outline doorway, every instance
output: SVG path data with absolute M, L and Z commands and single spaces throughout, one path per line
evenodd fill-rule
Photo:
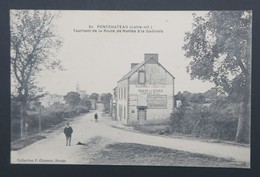
M 146 119 L 146 109 L 144 108 L 139 108 L 138 111 L 138 120 L 141 121 L 145 121 Z

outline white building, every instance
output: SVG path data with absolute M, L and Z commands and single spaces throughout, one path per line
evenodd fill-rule
M 45 97 L 43 97 L 40 99 L 41 103 L 42 106 L 47 107 L 51 106 L 52 104 L 57 103 L 63 104 L 65 103 L 64 99 L 62 95 L 52 94 L 51 94 L 48 92 L 46 92 L 44 96 Z
M 163 120 L 167 120 L 172 112 L 174 104 L 174 76 L 165 69 L 158 61 L 158 54 L 144 54 L 144 60 L 140 63 L 131 63 L 131 70 L 117 82 L 117 87 L 113 90 L 115 91 L 114 96 L 116 111 L 115 115 L 115 119 L 127 125 L 138 124 L 146 124 L 160 122 Z

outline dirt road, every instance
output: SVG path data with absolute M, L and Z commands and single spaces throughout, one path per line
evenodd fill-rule
M 192 140 L 188 140 L 176 138 L 170 138 L 150 135 L 129 131 L 123 129 L 115 128 L 110 125 L 117 124 L 116 122 L 112 122 L 110 118 L 106 117 L 100 117 L 99 122 L 95 124 L 93 112 L 74 119 L 75 120 L 70 123 L 74 130 L 72 138 L 72 146 L 65 146 L 65 139 L 62 128 L 51 133 L 46 134 L 47 138 L 37 142 L 20 150 L 11 152 L 11 163 L 21 163 L 32 164 L 37 163 L 60 164 L 87 164 L 91 162 L 92 157 L 105 147 L 106 145 L 116 143 L 134 143 L 155 146 L 201 154 L 211 155 L 224 158 L 231 158 L 237 161 L 249 163 L 250 161 L 250 148 L 225 144 L 211 143 Z M 75 145 L 79 142 L 86 144 L 84 145 Z

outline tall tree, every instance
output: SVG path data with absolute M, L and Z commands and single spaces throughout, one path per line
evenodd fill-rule
M 21 138 L 26 134 L 26 106 L 30 101 L 39 97 L 39 93 L 40 89 L 37 85 L 37 77 L 39 76 L 39 72 L 46 69 L 53 70 L 57 68 L 61 69 L 61 65 L 59 60 L 55 59 L 54 55 L 61 46 L 61 41 L 55 32 L 54 23 L 55 18 L 57 17 L 57 13 L 53 11 L 29 10 L 11 10 L 10 13 L 11 52 L 11 60 L 12 82 L 12 86 L 13 94 L 20 103 L 21 113 Z
M 250 122 L 249 103 L 250 99 L 251 57 L 251 44 L 252 16 L 251 11 L 212 11 L 203 16 L 198 16 L 193 13 L 193 20 L 192 31 L 187 33 L 184 39 L 185 43 L 183 47 L 185 51 L 185 57 L 192 59 L 187 68 L 187 72 L 190 73 L 192 79 L 196 78 L 201 80 L 213 82 L 216 86 L 235 100 L 240 102 L 240 108 L 241 112 L 239 117 L 236 138 L 236 142 L 249 142 L 250 128 Z

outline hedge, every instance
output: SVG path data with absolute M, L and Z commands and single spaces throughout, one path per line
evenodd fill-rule
M 235 111 L 238 109 L 237 106 L 232 104 L 228 107 L 224 108 L 220 110 L 213 109 L 212 107 L 208 107 L 198 104 L 188 106 L 183 106 L 178 109 L 175 109 L 171 115 L 171 122 L 172 132 L 184 134 L 192 135 L 196 137 L 209 138 L 223 140 L 227 140 L 231 141 L 235 140 L 238 119 L 238 115 Z

